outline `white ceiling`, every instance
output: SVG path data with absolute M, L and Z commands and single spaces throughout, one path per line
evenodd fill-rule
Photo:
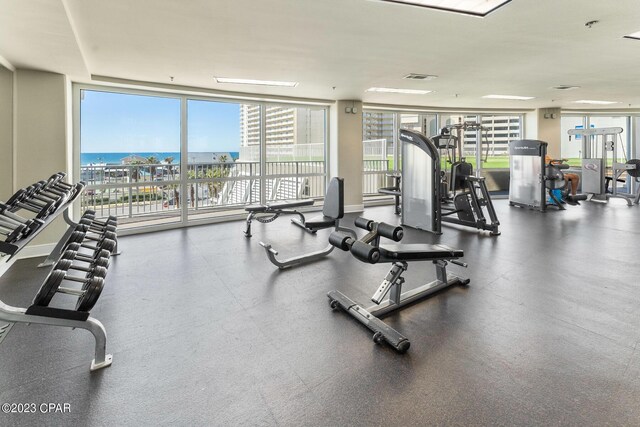
M 323 99 L 361 99 L 366 102 L 445 107 L 490 108 L 522 108 L 547 107 L 582 108 L 570 100 L 587 99 L 621 101 L 611 108 L 640 108 L 640 41 L 621 38 L 640 29 L 640 2 L 636 0 L 515 0 L 483 18 L 371 0 L 0 0 L 0 55 L 16 67 L 33 68 L 67 74 L 76 81 L 91 82 L 91 75 L 164 83 L 174 76 L 174 84 L 243 92 Z M 215 83 L 214 76 L 300 82 L 297 88 L 266 88 Z M 371 86 L 428 89 L 436 92 L 424 95 L 377 94 L 364 92 Z M 535 96 L 532 101 L 510 101 L 481 99 L 488 94 Z M 439 75 L 438 80 L 420 82 L 401 79 L 411 72 Z M 580 85 L 581 89 L 565 92 L 550 89 L 559 84 Z M 590 29 L 583 25 L 592 19 L 601 21 Z

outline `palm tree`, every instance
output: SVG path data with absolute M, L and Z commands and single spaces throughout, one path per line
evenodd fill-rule
M 164 161 L 167 165 L 168 172 L 171 177 L 171 180 L 175 180 L 175 170 L 173 164 L 174 158 L 173 156 L 169 156 L 164 159 Z M 173 190 L 173 195 L 175 203 L 176 208 L 179 208 L 179 193 L 178 186 L 176 185 L 171 185 L 171 186 Z
M 147 163 L 151 165 L 150 168 L 151 180 L 155 179 L 156 170 L 156 166 L 155 165 L 159 163 L 159 159 L 152 155 L 146 158 L 147 162 Z
M 134 166 L 131 170 L 131 179 L 137 182 L 140 176 L 140 166 L 138 165 L 143 165 L 144 163 L 143 161 L 139 160 L 135 160 L 129 163 L 130 165 Z

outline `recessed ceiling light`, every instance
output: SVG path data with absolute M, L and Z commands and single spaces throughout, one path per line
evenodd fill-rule
M 437 78 L 439 76 L 434 75 L 422 74 L 415 73 L 411 73 L 405 76 L 404 75 L 404 79 L 418 80 L 433 80 Z
M 624 38 L 626 38 L 640 40 L 640 31 L 624 36 Z
M 620 102 L 610 101 L 590 100 L 579 100 L 577 101 L 573 101 L 574 103 L 581 104 L 588 104 L 603 105 L 607 105 L 619 103 Z
M 415 6 L 419 6 L 429 8 L 445 11 L 453 12 L 476 16 L 483 17 L 497 9 L 505 4 L 509 3 L 512 0 L 380 0 L 386 2 L 406 4 Z
M 433 91 L 428 90 L 408 89 L 392 88 L 376 87 L 372 87 L 368 89 L 367 88 L 366 92 L 392 93 L 412 94 L 416 94 L 421 95 L 430 93 Z
M 534 97 L 524 96 L 504 95 L 486 95 L 481 98 L 491 99 L 495 99 L 516 100 L 530 100 L 536 98 Z
M 215 80 L 219 83 L 241 84 L 256 85 L 270 86 L 289 87 L 296 87 L 299 83 L 297 82 L 276 81 L 264 80 L 249 79 L 229 78 L 215 77 Z

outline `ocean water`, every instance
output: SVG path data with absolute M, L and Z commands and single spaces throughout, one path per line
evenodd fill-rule
M 81 165 L 83 166 L 93 164 L 110 164 L 115 165 L 122 164 L 122 159 L 129 156 L 134 155 L 146 158 L 153 156 L 163 163 L 166 158 L 173 157 L 172 164 L 178 164 L 180 161 L 180 152 L 135 152 L 133 153 L 81 153 Z M 239 152 L 221 152 L 218 154 L 230 154 L 235 161 L 239 158 Z

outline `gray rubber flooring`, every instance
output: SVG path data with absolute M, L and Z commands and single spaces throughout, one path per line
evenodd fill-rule
M 88 332 L 33 325 L 16 325 L 0 348 L 0 403 L 70 403 L 71 414 L 0 414 L 0 425 L 181 425 L 287 425 L 349 426 L 398 425 L 640 425 L 640 209 L 615 200 L 608 206 L 592 203 L 546 214 L 510 207 L 502 200 L 496 202 L 503 235 L 496 238 L 468 229 L 447 227 L 441 237 L 407 228 L 404 242 L 440 242 L 464 249 L 468 270 L 452 265 L 449 271 L 472 278 L 470 287 L 450 289 L 385 320 L 409 338 L 413 346 L 405 356 L 372 342 L 371 333 L 344 312 L 330 310 L 325 293 L 336 288 L 366 306 L 390 265 L 367 265 L 338 250 L 322 261 L 282 273 L 269 263 L 259 240 L 270 241 L 283 257 L 324 247 L 328 231 L 311 236 L 282 218 L 268 225 L 255 224 L 253 239 L 243 237 L 241 221 L 121 238 L 122 255 L 114 260 L 103 296 L 91 314 L 108 328 L 108 349 L 114 358 L 112 367 L 90 374 L 94 340 Z M 19 261 L 0 280 L 0 297 L 8 304 L 28 306 L 46 272 L 35 268 L 39 259 Z M 411 263 L 405 289 L 433 280 L 434 272 L 431 263 Z M 390 206 L 367 209 L 366 217 L 398 223 Z M 353 214 L 343 223 L 352 224 Z

